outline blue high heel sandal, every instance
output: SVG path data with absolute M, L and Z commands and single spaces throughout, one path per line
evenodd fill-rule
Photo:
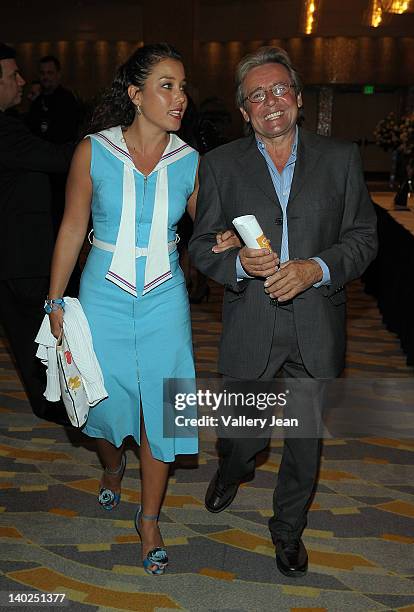
M 157 547 L 149 551 L 145 559 L 143 559 L 143 567 L 147 574 L 154 575 L 163 575 L 168 564 L 168 558 L 166 550 L 162 547 Z M 158 521 L 158 515 L 144 515 L 142 512 L 142 507 L 140 506 L 137 511 L 135 517 L 135 527 L 142 542 L 142 537 L 140 532 L 139 523 L 141 519 L 148 520 Z M 149 569 L 155 565 L 157 569 Z
M 121 492 L 115 492 L 108 488 L 101 487 L 99 491 L 98 500 L 99 503 L 105 510 L 110 511 L 114 509 L 119 503 L 121 498 Z M 123 453 L 120 466 L 115 470 L 110 470 L 109 468 L 105 468 L 104 472 L 109 475 L 114 476 L 119 476 L 121 481 L 125 472 L 126 464 L 126 457 L 125 453 Z

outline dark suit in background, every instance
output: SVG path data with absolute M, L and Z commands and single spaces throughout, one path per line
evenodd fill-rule
M 68 142 L 73 142 L 78 138 L 79 115 L 79 105 L 75 97 L 72 92 L 60 85 L 53 92 L 49 93 L 42 92 L 34 101 L 31 105 L 27 117 L 27 123 L 33 134 L 56 144 L 60 144 Z
M 43 92 L 38 96 L 32 104 L 26 118 L 26 122 L 31 132 L 36 136 L 54 144 L 75 143 L 78 139 L 80 113 L 79 104 L 72 92 L 59 84 L 54 91 L 49 93 Z M 52 198 L 52 204 L 51 208 L 55 234 L 57 235 L 63 215 L 65 200 L 65 189 L 67 177 L 67 172 L 53 172 L 49 174 Z M 77 295 L 80 276 L 80 271 L 77 265 L 68 286 L 68 295 Z
M 62 173 L 68 170 L 73 150 L 73 145 L 57 146 L 33 136 L 27 127 L 18 119 L 0 111 L 0 212 L 1 216 L 0 243 L 0 321 L 4 328 L 15 357 L 28 396 L 35 414 L 44 418 L 58 413 L 58 408 L 44 400 L 45 378 L 44 368 L 35 359 L 35 347 L 34 340 L 44 314 L 42 307 L 48 291 L 50 268 L 54 242 L 54 233 L 51 209 L 51 191 L 48 173 Z

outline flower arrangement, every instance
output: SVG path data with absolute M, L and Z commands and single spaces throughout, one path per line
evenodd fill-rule
M 398 148 L 399 151 L 408 158 L 412 158 L 414 153 L 414 112 L 402 118 L 400 124 L 399 128 L 400 136 L 400 144 Z
M 399 145 L 399 126 L 394 113 L 390 112 L 385 118 L 379 121 L 374 131 L 375 143 L 385 151 L 396 150 Z
M 374 136 L 376 144 L 381 147 L 384 151 L 397 151 L 407 158 L 412 157 L 414 152 L 414 113 L 409 114 L 398 120 L 392 111 L 383 119 L 379 121 L 374 131 Z

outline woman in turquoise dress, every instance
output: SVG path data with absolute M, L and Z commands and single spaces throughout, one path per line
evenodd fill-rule
M 91 211 L 93 222 L 93 245 L 82 275 L 79 298 L 91 329 L 95 353 L 101 366 L 108 397 L 92 409 L 83 433 L 96 439 L 98 453 L 105 468 L 98 499 L 104 509 L 111 510 L 119 503 L 121 479 L 125 468 L 124 439 L 131 434 L 140 446 L 141 481 L 141 504 L 134 520 L 142 541 L 144 569 L 151 574 L 162 574 L 168 562 L 157 521 L 167 481 L 169 466 L 177 454 L 194 454 L 198 452 L 197 435 L 167 437 L 163 435 L 163 379 L 195 379 L 191 335 L 191 321 L 184 276 L 179 266 L 176 245 L 176 226 L 185 209 L 194 217 L 196 203 L 198 154 L 174 134 L 180 127 L 187 103 L 184 68 L 179 54 L 166 43 L 141 47 L 119 68 L 113 83 L 94 113 L 91 132 L 76 148 L 68 180 L 65 212 L 53 256 L 49 300 L 58 300 L 50 316 L 52 333 L 58 338 L 61 333 L 64 311 L 58 307 L 85 238 Z M 238 244 L 230 231 L 218 248 L 222 250 Z

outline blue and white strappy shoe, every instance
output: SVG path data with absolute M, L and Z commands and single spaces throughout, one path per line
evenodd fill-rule
M 163 575 L 168 564 L 168 558 L 166 550 L 162 547 L 156 547 L 148 552 L 146 558 L 142 560 L 144 569 L 149 575 Z M 142 540 L 139 524 L 141 519 L 154 521 L 158 521 L 158 515 L 144 515 L 142 512 L 142 507 L 140 506 L 137 511 L 135 517 L 135 526 L 138 534 Z M 156 569 L 151 569 L 152 566 L 156 566 Z
M 115 492 L 108 488 L 101 487 L 99 491 L 98 500 L 99 504 L 106 510 L 110 511 L 114 509 L 119 503 L 121 498 L 121 492 Z M 125 453 L 123 453 L 120 466 L 115 470 L 110 470 L 109 468 L 105 468 L 105 473 L 112 476 L 119 476 L 121 481 L 124 474 L 126 465 L 126 457 Z

